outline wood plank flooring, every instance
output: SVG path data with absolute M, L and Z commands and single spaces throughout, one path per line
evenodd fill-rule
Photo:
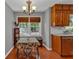
M 55 52 L 53 51 L 49 51 L 45 48 L 44 47 L 40 47 L 39 50 L 40 55 L 40 59 L 73 59 L 73 57 L 62 57 Z M 15 47 L 12 51 L 5 59 L 16 59 L 16 49 Z M 30 59 L 36 59 L 34 57 L 30 57 Z M 21 59 L 25 59 L 23 58 L 18 58 Z

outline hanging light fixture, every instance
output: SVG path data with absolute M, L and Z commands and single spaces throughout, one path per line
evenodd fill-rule
M 22 8 L 24 13 L 26 14 L 30 14 L 29 15 L 35 12 L 36 10 L 36 6 L 31 6 L 32 1 L 28 0 L 27 2 L 26 0 L 27 6 L 23 6 Z

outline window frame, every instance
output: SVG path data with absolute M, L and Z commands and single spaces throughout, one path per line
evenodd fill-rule
M 39 32 L 38 32 L 41 37 L 42 33 L 41 35 L 42 31 L 42 16 L 17 16 L 15 21 L 18 22 L 18 17 L 28 17 L 30 20 L 30 17 L 40 17 L 40 21 L 39 24 L 40 22 L 39 27 Z M 36 32 L 32 32 L 31 29 L 31 24 L 29 19 L 28 23 L 29 21 L 29 25 L 28 28 L 29 26 L 29 31 L 30 35 L 34 34 L 38 34 Z

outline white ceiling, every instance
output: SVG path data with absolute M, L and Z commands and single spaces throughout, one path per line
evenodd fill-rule
M 35 5 L 37 8 L 37 12 L 42 12 L 46 10 L 48 8 L 56 3 L 61 3 L 68 4 L 72 4 L 73 2 L 73 0 L 30 0 L 32 1 L 32 5 Z M 5 0 L 5 1 L 10 7 L 10 9 L 11 7 L 13 11 L 17 12 L 21 12 L 22 10 L 22 6 L 26 5 L 26 1 L 28 0 Z

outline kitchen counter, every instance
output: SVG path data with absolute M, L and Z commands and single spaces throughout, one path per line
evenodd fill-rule
M 63 27 L 52 27 L 51 29 L 51 33 L 50 31 L 51 35 L 62 36 L 73 36 L 73 32 L 64 32 L 66 29 Z
M 54 33 L 51 35 L 62 36 L 73 36 L 73 34 L 71 33 L 66 33 L 68 34 L 62 33 Z

